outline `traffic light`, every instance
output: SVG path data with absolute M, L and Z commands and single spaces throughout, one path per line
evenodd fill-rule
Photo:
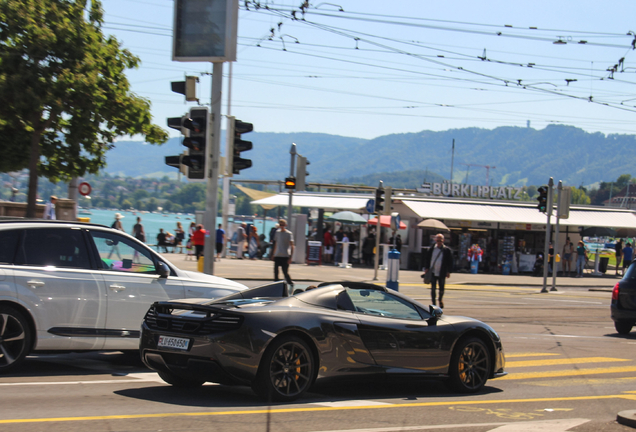
M 240 158 L 241 152 L 251 150 L 253 146 L 251 141 L 246 141 L 241 139 L 242 134 L 253 131 L 253 124 L 234 119 L 236 117 L 228 116 L 228 133 L 230 136 L 231 144 L 231 148 L 228 155 L 227 169 L 228 175 L 235 174 L 239 174 L 241 170 L 249 168 L 252 166 L 252 160 Z
M 383 200 L 384 188 L 382 187 L 378 187 L 375 192 L 375 202 L 374 207 L 375 213 L 379 214 L 378 215 L 383 213 L 384 207 L 384 198 Z
M 205 154 L 209 136 L 208 130 L 209 114 L 207 107 L 194 107 L 190 109 L 190 115 L 182 121 L 182 127 L 188 130 L 189 134 L 183 140 L 183 145 L 188 148 L 188 155 L 182 156 L 181 163 L 188 167 L 187 174 L 188 179 L 202 180 L 206 178 L 205 176 L 206 162 Z
M 537 209 L 538 208 L 540 212 L 546 213 L 547 211 L 548 199 L 548 187 L 546 186 L 542 186 L 538 188 L 539 196 L 537 197 L 538 203 Z
M 186 76 L 186 81 L 171 82 L 171 91 L 184 95 L 186 101 L 198 101 L 196 94 L 196 85 L 199 81 L 199 78 L 194 76 Z
M 300 155 L 298 155 L 297 158 L 296 184 L 296 191 L 306 191 L 306 176 L 310 174 L 307 172 L 306 168 L 310 163 L 307 158 Z
M 294 177 L 287 177 L 285 180 L 285 189 L 292 189 L 290 190 L 296 189 L 296 178 Z
M 201 180 L 205 179 L 205 153 L 209 136 L 208 131 L 209 113 L 207 108 L 203 107 L 194 107 L 190 109 L 190 113 L 182 117 L 168 118 L 167 123 L 169 127 L 179 130 L 184 136 L 182 144 L 189 149 L 183 155 L 175 156 L 165 156 L 165 163 L 170 166 L 177 167 L 190 179 L 197 180 Z
M 392 206 L 392 188 L 390 187 L 386 187 L 384 193 L 383 214 L 386 215 L 391 215 L 393 207 Z

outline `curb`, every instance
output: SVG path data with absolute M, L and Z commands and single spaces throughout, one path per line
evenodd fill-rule
M 617 422 L 620 424 L 628 426 L 634 428 L 636 428 L 636 410 L 625 410 L 627 411 L 622 411 L 617 414 Z

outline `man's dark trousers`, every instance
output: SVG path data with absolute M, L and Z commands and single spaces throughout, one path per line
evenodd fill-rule
M 438 298 L 441 303 L 443 298 L 445 285 L 445 281 L 446 277 L 438 277 L 433 274 L 431 281 L 431 291 L 432 303 L 436 306 L 436 287 L 439 282 L 439 296 Z M 428 270 L 431 271 L 433 270 Z
M 288 284 L 292 285 L 293 283 L 290 276 L 288 272 L 289 264 L 289 257 L 274 257 L 274 279 L 275 281 L 279 280 L 279 267 L 281 267 L 283 272 L 284 277 Z

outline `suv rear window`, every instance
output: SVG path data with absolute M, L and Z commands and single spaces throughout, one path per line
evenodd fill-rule
M 45 228 L 43 229 L 28 229 L 24 230 L 24 237 L 16 259 L 16 264 L 26 265 L 49 266 L 73 268 L 90 269 L 88 254 L 89 255 L 81 230 L 64 228 L 59 229 L 51 228 Z
M 19 239 L 22 230 L 4 230 L 0 232 L 0 263 L 13 263 Z

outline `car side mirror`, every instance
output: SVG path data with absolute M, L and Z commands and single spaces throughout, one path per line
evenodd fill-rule
M 159 274 L 160 278 L 168 278 L 170 271 L 169 267 L 163 262 L 158 262 L 157 267 L 157 273 Z
M 443 315 L 443 310 L 437 306 L 435 305 L 430 305 L 429 308 L 429 312 L 433 318 L 438 319 Z

